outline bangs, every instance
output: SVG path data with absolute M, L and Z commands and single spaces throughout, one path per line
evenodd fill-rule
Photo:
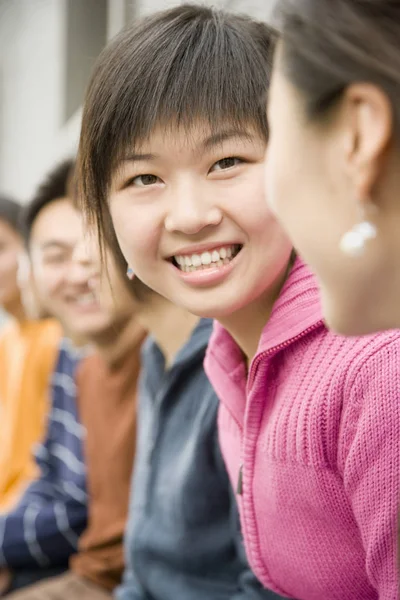
M 85 105 L 80 150 L 82 184 L 85 197 L 105 201 L 113 170 L 126 151 L 134 151 L 159 125 L 166 130 L 184 128 L 189 132 L 193 126 L 203 122 L 214 134 L 225 124 L 232 130 L 251 126 L 267 139 L 266 96 L 270 73 L 270 38 L 267 26 L 247 18 L 202 7 L 185 5 L 163 12 L 142 21 L 121 34 L 101 55 L 90 85 Z

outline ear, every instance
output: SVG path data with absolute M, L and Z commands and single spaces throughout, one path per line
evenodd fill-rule
M 393 113 L 391 104 L 385 93 L 377 86 L 367 83 L 357 83 L 348 87 L 344 95 L 342 107 L 345 122 L 346 138 L 346 164 L 348 173 L 354 185 L 357 202 L 374 203 L 373 192 L 387 160 L 393 132 Z

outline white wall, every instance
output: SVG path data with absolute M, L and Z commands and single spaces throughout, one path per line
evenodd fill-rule
M 29 196 L 41 173 L 51 159 L 57 136 L 62 126 L 62 104 L 60 100 L 63 92 L 62 54 L 63 50 L 63 0 L 0 0 L 0 66 L 2 77 L 0 92 L 1 106 L 0 187 L 2 191 L 11 193 L 22 200 Z
M 202 4 L 222 7 L 229 10 L 247 13 L 253 17 L 265 20 L 269 18 L 271 10 L 277 0 L 201 0 Z M 137 0 L 133 3 L 137 13 L 142 15 L 165 8 L 181 4 L 187 0 Z

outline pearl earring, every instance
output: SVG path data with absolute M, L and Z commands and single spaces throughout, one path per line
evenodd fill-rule
M 344 234 L 341 239 L 339 245 L 342 252 L 347 255 L 353 257 L 357 257 L 362 256 L 365 250 L 366 242 L 377 237 L 377 229 L 374 224 L 367 220 L 364 220 L 356 225 L 349 231 Z
M 128 267 L 127 272 L 126 274 L 129 280 L 133 280 L 135 276 L 135 274 L 132 268 Z

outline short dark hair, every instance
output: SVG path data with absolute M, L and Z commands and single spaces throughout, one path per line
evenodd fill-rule
M 111 226 L 107 200 L 112 173 L 121 155 L 127 150 L 132 150 L 146 138 L 157 125 L 172 127 L 176 125 L 190 128 L 195 122 L 207 122 L 213 130 L 225 122 L 232 128 L 242 128 L 244 123 L 254 126 L 266 140 L 268 133 L 265 104 L 270 75 L 270 37 L 267 25 L 247 17 L 202 6 L 185 4 L 153 15 L 135 23 L 117 37 L 101 54 L 95 67 L 85 100 L 78 160 L 78 174 L 82 206 L 90 221 L 96 225 L 101 243 Z
M 22 211 L 21 220 L 21 228 L 26 245 L 28 246 L 30 241 L 32 229 L 35 221 L 41 211 L 47 206 L 56 200 L 70 196 L 70 187 L 74 172 L 76 162 L 72 159 L 67 159 L 56 166 L 39 186 L 33 198 Z
M 20 233 L 20 223 L 21 205 L 15 200 L 9 197 L 4 195 L 0 195 L 0 219 L 8 224 L 15 232 Z
M 371 82 L 380 87 L 387 95 L 391 102 L 395 124 L 400 135 L 400 3 L 392 0 L 281 0 L 277 6 L 277 25 L 282 43 L 282 64 L 286 77 L 303 93 L 306 104 L 306 113 L 309 120 L 325 116 L 330 109 L 334 107 L 348 85 L 356 81 Z

